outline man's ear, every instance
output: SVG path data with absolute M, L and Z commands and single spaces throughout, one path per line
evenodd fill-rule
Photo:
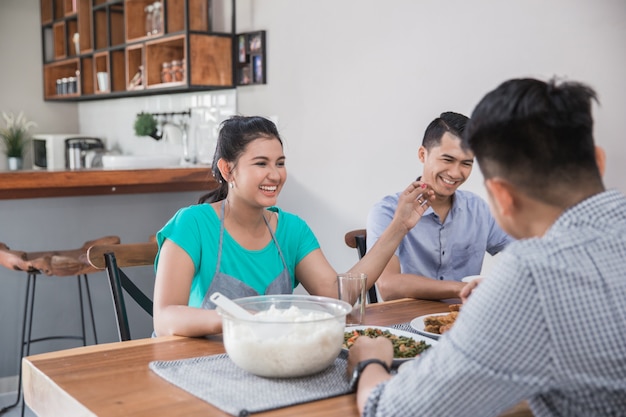
M 515 206 L 515 194 L 511 184 L 504 180 L 497 177 L 485 180 L 485 185 L 492 199 L 493 204 L 501 216 L 508 217 L 514 212 Z
M 603 177 L 605 172 L 606 164 L 606 155 L 604 149 L 598 146 L 595 146 L 595 157 L 596 161 L 601 177 Z
M 418 158 L 422 164 L 425 162 L 425 159 L 427 151 L 425 147 L 424 146 L 420 146 L 420 147 L 418 150 Z

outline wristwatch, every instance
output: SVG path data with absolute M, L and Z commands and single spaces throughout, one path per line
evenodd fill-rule
M 362 373 L 367 366 L 373 364 L 378 364 L 382 366 L 389 374 L 390 371 L 389 366 L 383 360 L 374 358 L 375 359 L 369 359 L 359 362 L 354 368 L 350 382 L 350 391 L 356 391 L 357 386 Z

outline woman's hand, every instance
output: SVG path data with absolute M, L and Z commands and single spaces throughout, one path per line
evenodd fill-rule
M 400 196 L 394 218 L 399 221 L 405 226 L 407 231 L 414 227 L 435 198 L 434 191 L 425 183 L 421 181 L 413 181 Z

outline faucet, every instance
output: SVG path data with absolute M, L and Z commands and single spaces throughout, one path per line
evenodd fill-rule
M 193 154 L 190 146 L 188 133 L 189 119 L 191 115 L 191 110 L 181 112 L 159 113 L 151 113 L 153 117 L 157 117 L 157 125 L 155 131 L 149 135 L 151 137 L 156 140 L 162 140 L 167 141 L 166 126 L 172 126 L 180 129 L 183 148 L 183 159 L 185 163 L 194 164 L 196 163 L 196 156 Z M 172 120 L 177 116 L 180 119 L 176 122 Z
M 196 159 L 195 155 L 192 155 L 189 142 L 188 129 L 189 123 L 187 119 L 187 115 L 182 115 L 179 122 L 171 122 L 167 121 L 162 124 L 162 138 L 167 141 L 167 137 L 165 127 L 170 125 L 179 129 L 181 133 L 181 137 L 183 148 L 183 159 L 185 163 L 196 164 Z

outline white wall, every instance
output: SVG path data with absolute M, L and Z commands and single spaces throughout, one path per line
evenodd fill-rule
M 556 0 L 548 2 L 537 0 L 455 0 L 443 2 L 435 0 L 340 0 L 293 1 L 285 0 L 251 0 L 240 12 L 238 31 L 268 29 L 268 86 L 238 88 L 238 110 L 245 114 L 277 115 L 286 146 L 287 163 L 290 177 L 280 200 L 282 206 L 303 216 L 315 231 L 328 258 L 338 270 L 347 269 L 356 259 L 356 254 L 342 243 L 345 231 L 363 226 L 370 206 L 383 195 L 403 189 L 422 170 L 415 154 L 426 125 L 442 111 L 451 110 L 468 114 L 484 94 L 508 78 L 531 76 L 544 78 L 556 76 L 587 82 L 597 90 L 602 105 L 596 112 L 596 139 L 608 152 L 607 185 L 626 191 L 623 181 L 626 159 L 623 145 L 621 120 L 626 104 L 626 78 L 622 75 L 626 64 L 626 3 L 622 0 Z M 479 170 L 475 169 L 465 188 L 484 194 Z

